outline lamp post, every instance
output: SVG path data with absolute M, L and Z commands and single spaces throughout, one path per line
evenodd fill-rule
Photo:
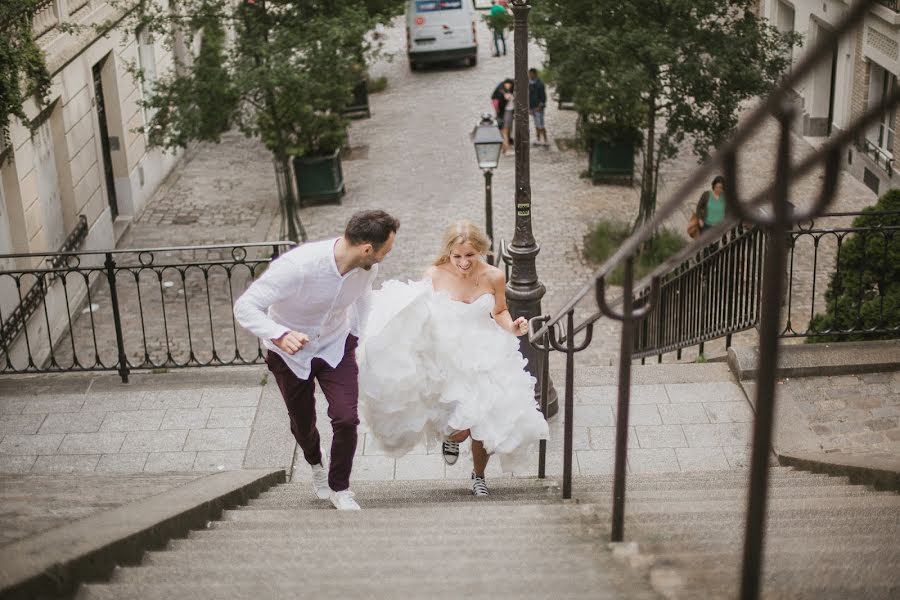
M 483 171 L 485 182 L 485 231 L 493 249 L 492 185 L 492 171 L 498 167 L 503 139 L 491 116 L 485 113 L 473 132 L 473 141 L 478 165 Z M 493 265 L 495 261 L 492 254 L 488 254 L 487 262 Z
M 529 319 L 541 315 L 541 300 L 547 289 L 538 279 L 535 262 L 540 249 L 532 233 L 529 142 L 528 63 L 528 15 L 531 8 L 526 0 L 512 0 L 511 4 L 514 18 L 514 49 L 515 127 L 514 145 L 515 155 L 515 233 L 508 249 L 512 263 L 510 277 L 506 288 L 509 310 L 514 319 L 523 316 Z M 535 389 L 536 399 L 540 394 L 542 371 L 541 367 L 542 355 L 529 344 L 527 338 L 523 337 L 520 342 L 520 348 L 527 361 L 527 370 L 538 380 Z M 549 391 L 547 414 L 548 418 L 556 414 L 558 410 L 557 394 L 551 380 L 548 387 Z

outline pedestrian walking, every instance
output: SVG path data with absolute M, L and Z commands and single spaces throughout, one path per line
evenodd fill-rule
M 487 18 L 488 23 L 493 35 L 494 52 L 493 56 L 497 57 L 501 55 L 500 48 L 502 44 L 502 54 L 504 57 L 507 53 L 505 37 L 505 30 L 509 27 L 510 16 L 504 5 L 498 4 L 497 0 L 492 0 L 492 5 Z
M 293 434 L 312 470 L 313 489 L 318 499 L 328 499 L 338 510 L 360 510 L 349 485 L 357 442 L 358 410 L 358 369 L 355 350 L 368 316 L 372 285 L 380 263 L 391 250 L 400 222 L 383 211 L 373 210 L 354 213 L 341 237 L 301 245 L 273 261 L 263 275 L 250 286 L 234 305 L 234 317 L 245 328 L 260 338 L 268 351 L 266 360 L 285 401 Z M 314 379 L 318 381 L 326 398 L 333 431 L 329 469 L 325 469 L 325 458 L 316 424 Z
M 544 112 L 546 105 L 546 90 L 545 85 L 539 77 L 536 69 L 532 67 L 529 71 L 529 109 L 533 119 L 536 132 L 535 139 L 535 145 L 549 146 L 545 126 Z
M 503 144 L 502 149 L 505 155 L 507 153 L 513 141 L 511 135 L 514 118 L 514 82 L 510 77 L 502 81 L 495 89 L 491 97 L 492 104 L 494 108 L 498 128 L 500 129 L 503 139 Z
M 708 228 L 717 224 L 725 218 L 726 212 L 726 205 L 724 193 L 725 178 L 721 175 L 714 178 L 711 185 L 711 189 L 703 192 L 699 200 L 695 211 L 697 216 L 700 229 L 701 232 Z

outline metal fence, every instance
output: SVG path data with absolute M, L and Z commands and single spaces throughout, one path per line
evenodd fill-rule
M 636 326 L 634 357 L 639 358 L 675 351 L 680 352 L 683 348 L 723 337 L 727 338 L 726 345 L 730 345 L 731 335 L 754 327 L 758 322 L 760 311 L 761 272 L 764 242 L 764 235 L 759 228 L 736 227 L 719 241 L 701 251 L 697 257 L 687 260 L 661 278 L 657 308 Z M 636 308 L 649 303 L 651 288 L 647 287 L 635 299 Z
M 874 3 L 865 1 L 852 3 L 834 31 L 823 37 L 793 66 L 773 93 L 745 117 L 726 143 L 706 162 L 687 177 L 670 198 L 603 263 L 592 278 L 554 314 L 532 318 L 528 340 L 543 356 L 546 365 L 551 350 L 565 352 L 566 374 L 563 414 L 563 498 L 572 497 L 574 378 L 574 355 L 590 345 L 594 323 L 604 317 L 621 323 L 612 508 L 611 541 L 623 541 L 631 377 L 636 335 L 648 320 L 648 332 L 664 342 L 673 324 L 664 320 L 662 334 L 655 314 L 666 300 L 671 304 L 678 285 L 670 280 L 685 261 L 699 254 L 741 222 L 757 227 L 765 234 L 761 264 L 758 313 L 760 363 L 757 377 L 749 485 L 745 526 L 740 598 L 754 600 L 761 595 L 761 573 L 769 484 L 768 480 L 779 347 L 782 339 L 790 240 L 797 227 L 823 214 L 836 195 L 843 152 L 858 136 L 900 103 L 900 88 L 892 91 L 841 130 L 834 132 L 818 150 L 796 162 L 792 159 L 792 128 L 798 116 L 791 91 L 820 65 L 830 61 L 842 38 L 853 35 Z M 635 258 L 641 246 L 713 175 L 723 172 L 731 214 L 721 223 L 712 227 L 641 281 L 635 282 Z M 769 186 L 747 198 L 741 184 L 748 177 L 739 170 L 739 152 L 772 115 L 779 124 L 778 148 L 774 155 L 775 173 Z M 789 202 L 791 185 L 815 170 L 823 171 L 821 190 L 808 209 L 793 211 Z M 621 293 L 614 301 L 608 298 L 607 278 L 619 267 L 625 272 Z M 599 311 L 576 322 L 576 308 L 592 295 Z M 721 261 L 727 266 L 729 251 L 723 251 L 720 258 L 708 258 L 708 277 L 716 271 L 711 264 Z M 684 278 L 703 276 L 702 258 L 693 275 L 684 272 Z M 539 453 L 539 474 L 543 475 L 546 451 Z M 543 384 L 541 403 L 546 404 L 548 389 Z M 727 267 L 718 262 L 718 273 L 728 274 Z M 662 293 L 665 283 L 670 283 L 667 297 Z
M 888 312 L 892 307 L 887 284 L 896 268 L 895 244 L 900 241 L 899 212 L 895 211 L 825 213 L 815 220 L 797 225 L 788 235 L 788 254 L 782 327 L 779 334 L 781 338 L 875 339 L 900 335 L 900 327 L 890 321 Z M 680 360 L 682 349 L 696 345 L 712 340 L 725 337 L 725 346 L 730 348 L 732 335 L 756 327 L 761 315 L 762 272 L 766 239 L 763 229 L 738 226 L 697 254 L 660 276 L 658 304 L 636 327 L 633 357 L 642 359 L 655 355 L 661 360 L 663 354 L 676 351 Z M 635 295 L 635 308 L 650 302 L 651 287 L 646 287 Z M 847 247 L 856 253 L 853 262 L 865 265 L 865 269 L 847 268 Z M 856 218 L 865 216 L 868 224 L 857 224 Z
M 0 374 L 93 371 L 117 371 L 125 382 L 132 370 L 256 364 L 264 360 L 260 341 L 236 325 L 232 313 L 233 302 L 273 259 L 293 244 L 279 241 L 248 244 L 13 255 L 0 256 L 1 264 L 34 265 L 0 271 L 0 359 Z M 12 317 L 30 297 L 31 317 L 12 327 Z

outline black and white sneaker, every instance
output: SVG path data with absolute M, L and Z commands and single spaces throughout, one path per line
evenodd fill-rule
M 484 496 L 489 496 L 489 491 L 486 485 L 484 476 L 476 476 L 473 471 L 472 476 L 472 494 L 477 497 Z
M 442 453 L 445 464 L 453 465 L 457 462 L 459 455 L 459 443 L 447 440 L 442 443 Z

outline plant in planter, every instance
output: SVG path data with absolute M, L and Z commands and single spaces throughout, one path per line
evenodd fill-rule
M 634 156 L 642 141 L 642 134 L 640 130 L 630 125 L 616 123 L 595 115 L 580 114 L 578 124 L 578 138 L 583 148 L 589 153 L 589 172 L 593 183 L 627 181 L 631 186 L 634 178 Z

